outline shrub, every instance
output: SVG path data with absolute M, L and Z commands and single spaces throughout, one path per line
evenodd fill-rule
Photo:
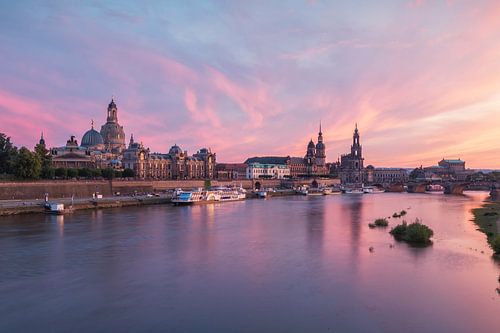
M 407 228 L 407 222 L 405 221 L 403 221 L 403 223 L 391 229 L 390 233 L 397 239 L 402 239 L 406 232 Z
M 67 169 L 67 177 L 70 178 L 74 178 L 78 176 L 78 170 L 76 169 Z
M 388 226 L 389 223 L 388 222 L 386 218 L 379 218 L 374 221 L 375 226 L 384 227 Z
M 78 169 L 78 177 L 85 178 L 89 178 L 91 175 L 92 174 L 90 169 L 88 168 L 81 168 L 83 169 Z
M 421 244 L 426 244 L 430 243 L 430 239 L 433 235 L 433 230 L 427 226 L 421 223 L 419 219 L 416 219 L 414 223 L 408 224 L 404 220 L 402 224 L 397 226 L 389 232 L 397 239 L 406 241 L 410 243 Z
M 65 178 L 67 175 L 67 169 L 63 168 L 59 168 L 55 169 L 55 175 L 56 177 Z
M 135 173 L 134 170 L 128 168 L 123 171 L 123 177 L 128 178 L 130 178 L 135 177 Z
M 498 235 L 490 241 L 492 242 L 490 243 L 492 248 L 495 253 L 496 254 L 500 254 L 500 235 Z

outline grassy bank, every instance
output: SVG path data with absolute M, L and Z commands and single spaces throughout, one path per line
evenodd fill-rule
M 474 222 L 479 226 L 479 230 L 486 234 L 489 243 L 492 248 L 496 254 L 497 257 L 500 257 L 500 202 L 487 202 L 480 208 L 475 209 L 472 211 L 474 215 Z

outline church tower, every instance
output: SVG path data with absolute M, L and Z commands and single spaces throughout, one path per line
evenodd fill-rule
M 321 167 L 325 166 L 326 162 L 326 148 L 324 143 L 323 142 L 323 138 L 321 126 L 321 122 L 320 121 L 319 128 L 318 138 L 318 142 L 316 145 L 316 162 L 317 166 Z
M 126 148 L 125 141 L 125 134 L 122 126 L 120 126 L 118 122 L 117 111 L 118 113 L 117 107 L 113 98 L 108 106 L 107 111 L 107 119 L 106 123 L 101 128 L 100 133 L 104 141 L 105 149 L 110 152 L 115 153 L 120 153 Z
M 358 129 L 356 123 L 355 128 L 355 130 L 353 136 L 353 143 L 351 147 L 351 156 L 354 157 L 362 159 L 362 147 L 360 144 L 360 137 Z
M 39 141 L 39 145 L 43 146 L 45 149 L 46 145 L 44 138 L 43 132 L 41 132 L 41 136 Z

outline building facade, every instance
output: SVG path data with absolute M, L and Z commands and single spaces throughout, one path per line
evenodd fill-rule
M 360 136 L 358 128 L 356 123 L 355 129 L 353 135 L 353 139 L 350 153 L 342 155 L 340 159 L 339 174 L 340 179 L 342 184 L 347 185 L 361 186 L 364 181 L 364 159 L 362 155 L 362 147 L 360 143 Z
M 129 145 L 123 154 L 123 164 L 125 168 L 133 170 L 137 179 L 145 179 L 170 180 L 173 179 L 212 179 L 215 175 L 215 165 L 216 161 L 215 154 L 205 148 L 200 149 L 197 154 L 190 156 L 177 145 L 172 146 L 167 154 L 157 153 L 152 153 L 140 143 L 135 142 L 133 136 L 131 136 Z
M 320 123 L 318 135 L 318 142 L 315 144 L 312 138 L 307 145 L 304 157 L 278 156 L 274 156 L 254 157 L 247 159 L 244 163 L 248 165 L 255 163 L 265 164 L 282 165 L 286 166 L 290 171 L 290 177 L 294 178 L 303 177 L 314 177 L 329 176 L 329 166 L 326 162 L 326 146 L 323 139 L 322 129 Z
M 406 183 L 409 179 L 409 174 L 407 170 L 402 168 L 376 168 L 372 165 L 366 166 L 364 181 L 368 184 L 387 184 Z
M 246 179 L 281 179 L 290 178 L 290 168 L 285 164 L 263 164 L 256 162 L 248 164 L 246 171 Z

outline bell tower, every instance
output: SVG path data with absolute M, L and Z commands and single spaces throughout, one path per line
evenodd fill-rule
M 354 157 L 362 159 L 362 147 L 360 144 L 360 137 L 358 129 L 357 124 L 355 126 L 355 130 L 353 136 L 353 143 L 351 147 L 351 156 Z

